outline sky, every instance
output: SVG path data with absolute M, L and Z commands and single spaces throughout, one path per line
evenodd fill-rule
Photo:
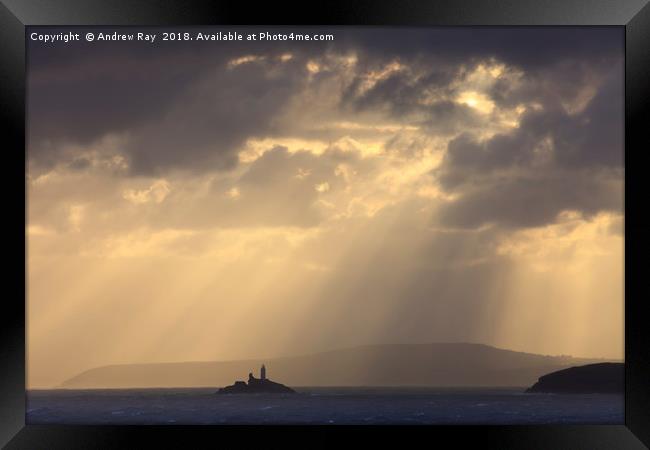
M 118 28 L 107 31 L 159 33 L 158 42 L 28 42 L 27 255 L 27 357 L 28 387 L 51 387 L 87 369 L 108 364 L 242 359 L 294 355 L 379 343 L 476 342 L 524 352 L 623 359 L 623 185 L 623 33 L 621 28 L 318 28 L 335 36 L 332 42 L 160 42 L 162 30 Z M 315 29 L 238 28 L 239 32 L 311 32 Z M 71 29 L 39 29 L 54 33 Z

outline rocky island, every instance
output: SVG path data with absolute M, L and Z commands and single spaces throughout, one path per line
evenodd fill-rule
M 547 374 L 539 378 L 538 382 L 525 391 L 528 393 L 613 393 L 624 394 L 624 363 L 598 363 L 581 366 L 572 367 Z
M 296 393 L 294 390 L 282 384 L 272 381 L 266 377 L 266 369 L 263 364 L 260 371 L 260 378 L 255 378 L 252 373 L 249 373 L 248 383 L 241 381 L 237 381 L 232 385 L 224 387 L 218 390 L 217 394 L 231 394 L 266 393 Z

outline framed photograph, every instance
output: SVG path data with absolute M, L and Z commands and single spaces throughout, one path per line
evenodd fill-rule
M 424 440 L 494 448 L 645 448 L 650 445 L 648 336 L 643 322 L 645 222 L 637 199 L 645 181 L 648 112 L 650 9 L 646 1 L 389 1 L 321 2 L 302 10 L 274 4 L 252 6 L 235 2 L 73 1 L 1 0 L 0 67 L 8 195 L 19 212 L 6 214 L 24 234 L 24 245 L 14 246 L 26 264 L 10 264 L 3 331 L 2 444 L 9 448 L 98 448 L 242 446 L 332 446 L 355 438 L 395 445 Z

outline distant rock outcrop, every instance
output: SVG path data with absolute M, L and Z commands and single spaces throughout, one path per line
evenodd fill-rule
M 624 363 L 598 363 L 564 369 L 542 376 L 533 386 L 525 391 L 529 393 L 624 393 Z
M 294 390 L 282 384 L 274 382 L 266 378 L 265 366 L 263 365 L 261 369 L 261 378 L 258 379 L 254 377 L 252 373 L 249 373 L 248 383 L 241 381 L 237 381 L 232 385 L 219 389 L 218 394 L 233 394 L 264 393 L 295 393 Z

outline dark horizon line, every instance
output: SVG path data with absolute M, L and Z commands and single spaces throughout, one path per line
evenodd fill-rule
M 463 390 L 474 389 L 493 389 L 498 390 L 525 389 L 530 386 L 505 386 L 483 385 L 417 385 L 404 384 L 400 385 L 293 385 L 292 388 L 299 389 L 328 388 L 355 389 L 364 388 L 377 389 L 400 388 L 425 389 L 459 389 Z M 182 386 L 168 387 L 170 386 L 160 387 L 151 386 L 145 387 L 105 387 L 83 388 L 67 388 L 63 387 L 45 388 L 30 388 L 26 389 L 27 392 L 44 391 L 87 391 L 142 390 L 171 390 L 184 389 L 189 390 L 218 389 L 224 386 Z

